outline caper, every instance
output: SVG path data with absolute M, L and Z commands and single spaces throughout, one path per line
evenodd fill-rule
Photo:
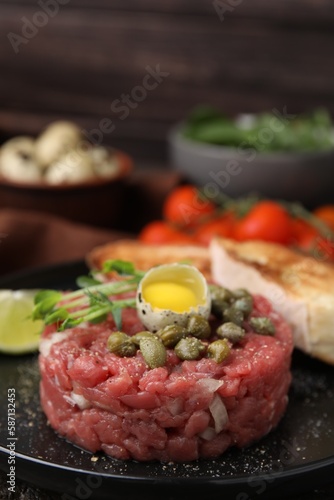
M 206 339 L 210 337 L 211 335 L 211 330 L 209 322 L 203 316 L 199 315 L 194 315 L 189 317 L 186 328 L 191 335 L 199 339 Z
M 212 342 L 208 347 L 207 352 L 207 356 L 212 359 L 218 363 L 220 363 L 226 359 L 229 356 L 230 352 L 230 348 L 226 339 L 222 339 Z
M 123 332 L 118 331 L 111 334 L 108 339 L 107 343 L 107 347 L 109 351 L 118 355 L 122 357 L 130 357 L 136 355 L 136 347 L 129 336 Z
M 213 285 L 210 287 L 211 299 L 211 311 L 216 317 L 221 318 L 225 309 L 229 307 L 231 299 L 233 298 L 231 291 L 223 287 L 217 285 Z
M 243 312 L 244 316 L 244 317 L 248 317 L 251 312 L 252 312 L 253 306 L 253 300 L 251 296 L 252 295 L 245 295 L 245 296 L 238 299 L 234 302 L 233 306 L 237 309 Z
M 229 302 L 233 296 L 231 291 L 221 286 L 215 285 L 211 285 L 210 287 L 210 291 L 212 300 L 216 300 L 217 299 L 222 300 L 226 302 Z
M 166 326 L 159 330 L 156 335 L 158 336 L 166 347 L 174 347 L 182 338 L 186 337 L 188 332 L 186 328 L 179 325 L 170 324 Z
M 226 309 L 225 308 L 223 315 L 223 319 L 227 322 L 232 322 L 236 324 L 237 325 L 241 326 L 244 319 L 244 313 L 239 309 L 238 309 L 233 305 Z
M 230 307 L 230 306 L 229 302 L 222 300 L 218 299 L 213 299 L 211 303 L 211 312 L 218 318 L 222 318 L 224 314 L 224 311 Z
M 159 367 L 164 366 L 166 362 L 167 356 L 166 348 L 158 338 L 154 336 L 154 338 L 147 337 L 143 337 L 140 341 L 139 346 L 144 359 L 148 366 L 153 369 Z
M 276 330 L 274 324 L 270 318 L 266 317 L 252 317 L 249 322 L 250 326 L 254 329 L 256 333 L 264 335 L 274 335 Z
M 206 346 L 198 339 L 194 337 L 187 337 L 180 340 L 175 346 L 174 350 L 178 357 L 182 360 L 195 360 L 200 358 L 204 354 L 206 350 Z
M 240 288 L 232 291 L 233 297 L 235 299 L 239 299 L 244 297 L 248 297 L 251 296 L 251 295 L 248 290 L 241 288 Z
M 137 333 L 131 337 L 131 340 L 135 345 L 139 346 L 140 342 L 141 339 L 146 338 L 154 338 L 155 336 L 154 334 L 148 331 L 142 331 Z
M 229 340 L 233 343 L 236 343 L 243 339 L 245 335 L 245 330 L 239 326 L 234 323 L 230 322 L 226 322 L 219 326 L 216 332 L 218 336 L 219 337 L 224 339 L 224 338 Z

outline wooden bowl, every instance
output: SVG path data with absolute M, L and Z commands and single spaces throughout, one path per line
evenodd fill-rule
M 110 178 L 98 178 L 75 184 L 50 185 L 43 182 L 35 183 L 23 183 L 10 181 L 0 178 L 0 208 L 11 208 L 25 210 L 31 210 L 48 213 L 81 223 L 108 228 L 118 228 L 121 224 L 121 218 L 126 201 L 126 181 L 133 169 L 133 160 L 123 152 L 115 151 L 120 166 L 119 171 Z

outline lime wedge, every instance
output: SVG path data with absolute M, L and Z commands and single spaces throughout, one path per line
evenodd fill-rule
M 0 290 L 0 351 L 7 354 L 24 354 L 38 350 L 40 336 L 43 326 L 43 321 L 34 321 L 28 317 L 31 315 L 34 303 L 34 296 L 38 290 Z

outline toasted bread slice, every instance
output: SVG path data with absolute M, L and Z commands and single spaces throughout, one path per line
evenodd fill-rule
M 119 259 L 131 261 L 138 269 L 145 270 L 156 265 L 182 261 L 186 261 L 198 268 L 206 278 L 210 278 L 211 274 L 211 266 L 208 249 L 204 247 L 195 245 L 150 245 L 141 243 L 136 240 L 129 240 L 120 240 L 94 249 L 87 257 L 87 262 L 90 268 L 95 269 L 101 269 L 105 261 L 109 259 Z
M 324 361 L 334 364 L 334 266 L 317 260 L 313 257 L 300 254 L 288 248 L 279 245 L 256 241 L 240 243 L 225 239 L 218 239 L 211 242 L 210 251 L 212 266 L 212 276 L 214 281 L 229 288 L 246 288 L 253 293 L 258 293 L 270 299 L 277 311 L 281 313 L 291 325 L 293 329 L 295 345 L 307 353 Z

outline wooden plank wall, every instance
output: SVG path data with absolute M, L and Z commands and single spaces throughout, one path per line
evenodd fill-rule
M 19 133 L 36 133 L 51 120 L 65 117 L 75 120 L 88 131 L 97 128 L 103 119 L 113 120 L 114 130 L 103 134 L 103 142 L 124 148 L 136 157 L 163 161 L 166 152 L 165 139 L 171 125 L 182 118 L 197 103 L 209 103 L 231 114 L 287 107 L 288 111 L 298 113 L 320 105 L 325 106 L 334 114 L 334 66 L 332 62 L 334 43 L 334 3 L 330 0 L 281 0 L 274 2 L 263 0 L 73 0 L 7 0 L 0 0 L 0 129 L 2 138 Z M 135 88 L 153 80 L 147 77 L 147 67 L 158 68 L 166 74 L 156 88 L 143 92 Z M 132 109 L 121 112 L 115 100 L 134 91 L 138 101 L 131 101 Z M 27 20 L 41 25 L 33 36 L 25 37 Z M 41 5 L 52 4 L 57 15 L 41 15 Z M 215 7 L 219 4 L 225 12 L 221 21 Z M 10 33 L 24 37 L 25 42 L 20 39 L 7 38 Z

